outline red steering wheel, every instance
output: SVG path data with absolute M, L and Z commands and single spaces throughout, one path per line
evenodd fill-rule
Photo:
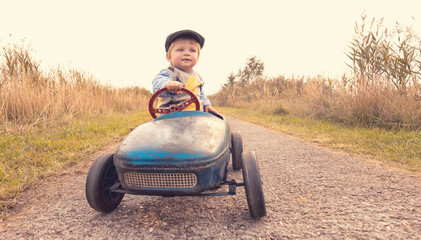
M 153 94 L 150 99 L 149 102 L 148 108 L 151 115 L 154 119 L 157 118 L 157 114 L 166 114 L 174 112 L 179 112 L 183 110 L 193 103 L 196 105 L 196 111 L 200 111 L 200 103 L 198 99 L 194 93 L 185 88 L 182 88 L 181 91 L 187 93 L 190 97 L 191 98 L 181 103 L 174 105 L 169 106 L 171 107 L 155 108 L 153 107 L 154 102 L 159 95 L 165 92 L 166 92 L 170 91 L 166 88 L 162 88 Z

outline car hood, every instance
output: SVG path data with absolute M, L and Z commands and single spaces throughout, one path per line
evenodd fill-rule
M 144 123 L 136 128 L 122 141 L 115 154 L 114 159 L 121 164 L 126 165 L 153 165 L 157 166 L 162 165 L 171 165 L 181 167 L 179 165 L 199 163 L 203 165 L 203 163 L 215 159 L 229 148 L 230 144 L 230 131 L 227 122 L 210 114 L 201 112 L 194 111 L 192 112 L 185 112 L 173 113 L 162 116 L 150 122 Z

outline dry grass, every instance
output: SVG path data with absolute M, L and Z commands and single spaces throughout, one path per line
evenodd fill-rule
M 231 76 L 228 77 L 228 82 L 223 89 L 212 97 L 212 101 L 217 105 L 235 107 L 246 107 L 250 109 L 264 110 L 281 114 L 291 113 L 297 116 L 334 121 L 349 125 L 358 125 L 366 127 L 374 126 L 384 128 L 404 127 L 410 129 L 419 129 L 421 125 L 421 67 L 421 40 L 410 27 L 404 27 L 398 24 L 390 31 L 382 25 L 383 21 L 374 19 L 367 23 L 367 18 L 363 13 L 360 25 L 356 24 L 354 37 L 350 43 L 349 49 L 346 55 L 350 61 L 351 76 L 344 75 L 341 79 L 334 79 L 323 77 L 292 78 L 288 79 L 282 76 L 271 79 L 260 79 L 251 82 L 237 81 Z
M 99 84 L 91 75 L 74 70 L 64 71 L 60 69 L 55 69 L 46 74 L 39 69 L 39 64 L 31 58 L 30 53 L 21 47 L 16 47 L 3 49 L 4 60 L 0 68 L 1 72 L 0 77 L 0 126 L 9 126 L 22 126 L 34 124 L 38 124 L 55 125 L 64 122 L 64 123 L 71 119 L 93 114 L 106 113 L 116 111 L 130 111 L 136 109 L 145 109 L 145 103 L 150 95 L 149 91 L 137 87 L 122 89 L 117 89 Z
M 374 84 L 358 85 L 358 79 L 347 79 L 346 81 L 327 78 L 295 78 L 289 79 L 281 76 L 273 79 L 261 79 L 249 84 L 238 83 L 229 88 L 225 88 L 210 98 L 215 105 L 223 106 L 245 108 L 270 112 L 277 114 L 291 114 L 302 117 L 335 121 L 347 125 L 358 125 L 368 127 L 373 126 L 385 128 L 402 127 L 410 129 L 419 129 L 421 125 L 421 85 L 412 85 L 404 92 L 391 87 L 384 79 Z

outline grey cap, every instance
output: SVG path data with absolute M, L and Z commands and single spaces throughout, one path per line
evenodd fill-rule
M 165 44 L 165 49 L 167 53 L 172 42 L 174 42 L 177 38 L 184 37 L 195 39 L 199 44 L 201 49 L 203 47 L 205 40 L 203 36 L 202 36 L 198 33 L 192 30 L 182 30 L 170 34 L 167 38 Z

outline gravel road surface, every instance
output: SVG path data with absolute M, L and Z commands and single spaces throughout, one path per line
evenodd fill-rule
M 284 135 L 247 123 L 229 118 L 232 130 L 241 132 L 245 151 L 255 151 L 258 156 L 267 210 L 267 216 L 257 220 L 250 217 L 243 187 L 237 188 L 237 195 L 220 197 L 176 197 L 140 196 L 126 195 L 121 205 L 114 212 L 107 214 L 99 213 L 90 208 L 85 197 L 85 179 L 92 161 L 87 161 L 58 176 L 48 178 L 37 186 L 22 193 L 16 200 L 16 208 L 0 224 L 0 239 L 421 239 L 421 178 L 402 171 L 391 170 L 384 166 L 353 157 L 348 154 L 321 147 L 290 136 Z M 233 172 L 230 167 L 228 177 L 242 182 L 241 171 Z M 114 151 L 117 145 L 109 147 L 103 151 Z

